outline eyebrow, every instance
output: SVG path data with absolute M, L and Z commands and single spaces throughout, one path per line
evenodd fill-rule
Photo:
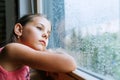
M 46 27 L 41 23 L 37 23 L 39 24 L 44 28 Z M 49 33 L 51 33 L 51 30 L 48 30 Z
M 43 27 L 45 28 L 45 26 L 41 23 L 37 23 L 39 24 Z

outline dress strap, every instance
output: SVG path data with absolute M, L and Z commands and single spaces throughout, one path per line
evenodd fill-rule
M 1 47 L 0 49 L 0 53 L 1 52 L 4 47 Z

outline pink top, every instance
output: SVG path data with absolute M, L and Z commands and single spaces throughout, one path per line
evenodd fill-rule
M 25 66 L 17 70 L 13 71 L 9 71 L 5 70 L 1 65 L 0 68 L 0 80 L 30 80 L 29 67 L 27 66 Z M 2 48 L 0 48 L 0 53 L 2 50 Z

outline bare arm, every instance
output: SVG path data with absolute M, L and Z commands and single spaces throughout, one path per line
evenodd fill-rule
M 76 66 L 75 60 L 70 55 L 66 54 L 55 54 L 58 52 L 48 51 L 38 51 L 31 48 L 27 46 L 20 44 L 16 43 L 13 43 L 9 44 L 5 47 L 9 57 L 10 58 L 14 61 L 17 61 L 22 64 L 27 65 L 33 68 L 47 71 L 54 72 L 69 72 L 75 70 Z

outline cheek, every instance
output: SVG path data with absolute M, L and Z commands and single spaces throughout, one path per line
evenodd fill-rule
M 41 35 L 39 35 L 40 33 L 39 32 L 33 29 L 32 31 L 31 29 L 29 30 L 23 31 L 23 35 L 21 36 L 22 40 L 30 42 L 29 41 L 37 40 L 35 39 L 39 38 L 37 37 Z
M 31 34 L 32 35 L 31 39 L 32 38 L 37 40 L 42 38 L 42 32 L 36 30 L 36 31 Z

